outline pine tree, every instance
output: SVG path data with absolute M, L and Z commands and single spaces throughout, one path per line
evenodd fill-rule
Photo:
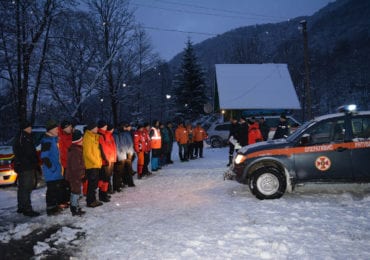
M 191 120 L 197 118 L 199 115 L 204 113 L 204 104 L 206 104 L 208 100 L 206 93 L 206 87 L 205 83 L 204 74 L 200 66 L 197 61 L 197 58 L 194 51 L 192 42 L 189 39 L 186 44 L 186 48 L 184 50 L 181 67 L 179 73 L 175 77 L 174 83 L 176 100 L 177 102 L 177 111 L 182 114 L 186 118 Z

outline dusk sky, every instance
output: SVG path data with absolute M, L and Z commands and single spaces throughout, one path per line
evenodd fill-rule
M 136 9 L 136 16 L 137 22 L 141 23 L 151 38 L 154 49 L 164 60 L 169 60 L 184 49 L 186 42 L 189 36 L 193 43 L 198 43 L 206 39 L 236 28 L 255 24 L 274 23 L 288 20 L 300 16 L 313 14 L 334 0 L 185 0 L 131 0 L 131 6 Z

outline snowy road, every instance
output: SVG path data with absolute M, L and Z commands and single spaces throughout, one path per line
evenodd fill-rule
M 55 217 L 42 216 L 30 220 L 15 213 L 16 193 L 14 188 L 0 189 L 0 215 L 4 220 L 0 227 L 0 240 L 4 245 L 11 240 L 20 239 L 34 230 L 45 229 L 58 225 L 58 231 L 53 234 L 51 238 L 39 241 L 33 248 L 36 258 L 62 251 L 81 259 L 370 259 L 370 185 L 317 186 L 300 189 L 291 194 L 286 194 L 279 200 L 261 201 L 252 196 L 247 187 L 232 181 L 224 181 L 222 177 L 226 167 L 227 149 L 205 149 L 205 158 L 183 163 L 179 162 L 174 151 L 175 163 L 164 168 L 153 176 L 142 180 L 134 180 L 137 186 L 133 188 L 125 188 L 123 192 L 113 195 L 111 202 L 94 209 L 86 208 L 87 213 L 83 218 L 71 217 L 70 212 L 66 211 Z M 44 198 L 45 189 L 39 189 L 32 194 L 35 210 L 45 211 Z M 85 202 L 81 200 L 81 205 L 85 206 Z

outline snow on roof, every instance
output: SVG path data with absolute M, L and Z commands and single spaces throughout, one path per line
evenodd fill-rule
M 216 64 L 216 78 L 221 109 L 301 109 L 301 107 L 286 64 Z

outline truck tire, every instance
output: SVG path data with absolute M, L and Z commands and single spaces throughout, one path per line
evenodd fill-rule
M 276 199 L 281 197 L 284 193 L 286 189 L 286 181 L 285 177 L 283 173 L 277 169 L 273 167 L 264 167 L 255 171 L 251 176 L 249 183 L 249 187 L 251 191 L 257 198 L 261 200 L 266 199 Z

